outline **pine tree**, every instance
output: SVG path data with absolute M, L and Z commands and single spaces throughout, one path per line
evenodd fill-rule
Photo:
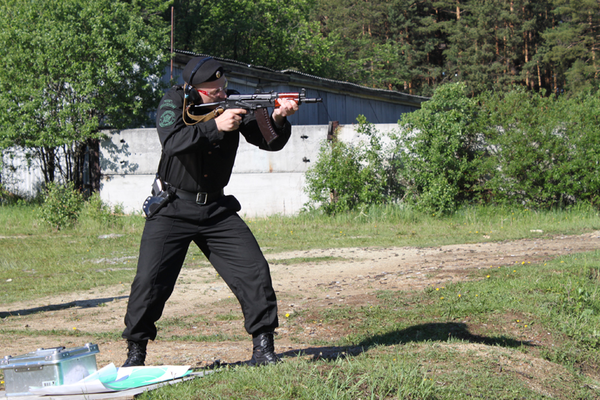
M 442 32 L 442 17 L 435 7 L 435 2 L 428 0 L 423 1 L 413 0 L 396 0 L 394 4 L 390 5 L 387 22 L 389 26 L 390 35 L 389 42 L 394 44 L 401 57 L 402 67 L 396 69 L 403 72 L 403 76 L 398 76 L 401 80 L 393 85 L 395 89 L 406 91 L 412 94 L 420 94 L 431 95 L 435 86 L 441 82 L 443 78 L 442 72 L 444 59 L 442 53 L 445 38 Z
M 545 55 L 544 60 L 554 66 L 554 92 L 561 92 L 562 88 L 567 88 L 575 91 L 593 87 L 597 89 L 600 70 L 600 64 L 598 59 L 600 47 L 600 3 L 595 0 L 554 0 L 554 14 L 557 24 L 544 32 L 543 37 L 547 43 L 549 49 Z

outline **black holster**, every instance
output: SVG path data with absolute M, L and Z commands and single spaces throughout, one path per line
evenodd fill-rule
M 146 216 L 146 218 L 150 218 L 152 216 L 168 203 L 174 195 L 175 192 L 173 188 L 162 180 L 158 174 L 157 174 L 152 186 L 152 195 L 146 198 L 142 207 L 143 211 Z

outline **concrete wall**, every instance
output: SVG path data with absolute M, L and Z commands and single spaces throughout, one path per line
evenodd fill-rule
M 5 189 L 21 197 L 30 198 L 34 197 L 41 189 L 44 180 L 39 161 L 37 159 L 28 157 L 24 151 L 14 148 L 10 148 L 2 151 L 0 166 L 0 181 Z
M 327 136 L 327 125 L 312 125 L 310 126 L 293 126 L 290 140 L 284 149 L 278 152 L 270 152 L 262 151 L 246 142 L 242 137 L 230 183 L 225 189 L 225 193 L 235 195 L 242 205 L 242 214 L 248 217 L 266 216 L 275 214 L 292 215 L 299 212 L 308 199 L 304 191 L 306 171 L 317 159 L 319 149 Z M 160 158 L 160 145 L 155 129 L 134 129 L 114 133 L 100 145 L 100 159 L 103 178 L 102 177 L 100 193 L 102 199 L 109 204 L 114 205 L 120 204 L 127 213 L 141 212 L 141 206 L 146 197 L 150 194 L 151 186 Z M 347 142 L 352 142 L 361 139 L 352 125 L 340 126 L 338 139 Z M 380 124 L 375 127 L 382 133 L 398 128 L 396 124 Z

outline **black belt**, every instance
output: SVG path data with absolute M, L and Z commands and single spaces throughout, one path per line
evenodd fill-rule
M 190 192 L 180 189 L 176 189 L 176 196 L 183 200 L 189 201 L 193 201 L 197 204 L 205 205 L 213 202 L 220 198 L 223 194 L 223 190 L 216 192 Z

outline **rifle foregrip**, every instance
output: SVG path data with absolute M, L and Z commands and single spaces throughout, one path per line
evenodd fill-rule
M 275 98 L 274 105 L 275 107 L 279 107 L 281 105 L 280 101 L 281 99 L 290 100 L 296 101 L 299 105 L 301 99 L 300 98 L 298 93 L 280 93 L 276 99 Z

